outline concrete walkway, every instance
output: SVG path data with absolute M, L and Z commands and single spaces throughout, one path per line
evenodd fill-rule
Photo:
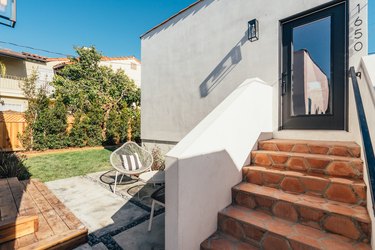
M 120 246 L 124 249 L 131 249 L 160 250 L 164 249 L 164 239 L 165 231 L 164 229 L 165 225 L 164 214 L 154 217 L 152 228 L 150 232 L 147 231 L 149 221 L 146 221 L 139 225 L 123 232 L 113 237 L 116 242 Z
M 102 172 L 92 174 L 88 176 L 82 176 L 48 182 L 46 184 L 51 191 L 84 223 L 89 230 L 89 244 L 84 245 L 79 249 L 106 249 L 164 249 L 164 214 L 154 218 L 153 229 L 151 233 L 147 233 L 147 227 L 150 211 L 150 199 L 141 199 L 142 196 L 150 194 L 156 187 L 151 186 L 144 187 L 138 183 L 134 183 L 127 185 L 118 185 L 119 191 L 114 194 L 111 190 L 111 185 L 110 180 L 113 173 L 106 173 Z M 138 199 L 138 191 L 142 194 Z M 156 214 L 160 214 L 161 210 Z

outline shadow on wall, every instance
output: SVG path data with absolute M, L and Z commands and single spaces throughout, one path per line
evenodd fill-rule
M 194 15 L 201 10 L 205 8 L 213 2 L 215 1 L 213 0 L 199 0 L 191 5 L 190 8 L 188 6 L 186 10 L 182 10 L 178 13 L 157 26 L 156 26 L 149 31 L 144 34 L 141 38 L 144 39 L 148 39 L 152 37 L 153 35 L 157 34 L 162 31 L 174 26 L 176 24 L 180 21 L 184 20 L 186 18 L 191 15 Z
M 230 154 L 226 149 L 220 150 L 191 156 L 187 158 L 182 157 L 179 159 L 172 156 L 168 159 L 169 163 L 166 172 L 166 196 L 167 198 L 166 203 L 168 210 L 165 221 L 166 225 L 166 248 L 173 249 L 178 249 L 177 245 L 180 244 L 186 249 L 199 249 L 202 242 L 216 231 L 218 226 L 217 222 L 218 216 L 218 212 L 230 205 L 232 200 L 231 191 L 232 187 L 241 182 L 242 172 L 241 168 L 237 167 Z M 178 190 L 189 190 L 183 192 Z M 178 178 L 178 176 L 183 176 L 183 178 Z
M 245 44 L 248 39 L 247 36 L 247 32 L 245 32 L 243 37 L 240 40 L 229 52 L 213 70 L 207 77 L 199 86 L 199 90 L 201 98 L 206 97 L 236 66 L 242 59 L 241 47 Z

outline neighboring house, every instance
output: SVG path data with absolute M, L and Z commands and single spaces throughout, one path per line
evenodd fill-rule
M 185 249 L 303 249 L 369 249 L 375 240 L 373 200 L 375 189 L 375 161 L 370 143 L 375 144 L 375 129 L 365 130 L 366 116 L 368 128 L 375 128 L 375 95 L 372 87 L 374 60 L 368 57 L 367 0 L 330 1 L 326 0 L 301 1 L 297 0 L 271 1 L 252 0 L 200 0 L 183 10 L 141 36 L 142 56 L 142 95 L 141 134 L 143 143 L 151 148 L 155 143 L 167 151 L 166 164 L 166 250 Z M 353 87 L 358 80 L 360 91 Z
M 138 59 L 133 56 L 127 57 L 109 57 L 103 56 L 100 61 L 100 65 L 109 67 L 116 71 L 120 69 L 124 71 L 127 76 L 131 79 L 134 80 L 135 84 L 139 87 L 141 86 L 141 63 Z M 48 64 L 52 66 L 55 70 L 57 70 L 65 66 L 69 61 L 67 58 L 49 58 L 48 60 Z
M 117 70 L 122 69 L 130 79 L 134 80 L 135 84 L 139 87 L 141 87 L 141 63 L 138 59 L 133 56 L 129 56 L 131 57 L 102 57 L 100 64 L 101 65 L 110 67 L 114 70 L 116 71 Z
M 37 71 L 39 75 L 38 86 L 41 86 L 46 84 L 52 80 L 54 73 L 52 68 L 48 66 L 46 57 L 42 57 L 37 55 L 24 52 L 21 53 L 8 50 L 0 49 L 0 61 L 6 65 L 6 76 L 0 76 L 0 97 L 1 101 L 0 106 L 0 111 L 5 111 L 9 110 L 21 112 L 25 111 L 27 108 L 27 101 L 23 94 L 22 90 L 20 86 L 27 77 L 30 76 L 33 70 Z
M 56 70 L 64 66 L 70 60 L 67 58 L 50 58 L 24 52 L 18 52 L 2 49 L 0 52 L 0 61 L 4 63 L 6 67 L 6 76 L 0 76 L 0 111 L 6 111 L 8 110 L 20 112 L 24 112 L 27 108 L 28 103 L 20 87 L 24 80 L 31 75 L 32 71 L 36 70 L 39 76 L 37 85 L 46 87 L 50 94 L 54 90 L 48 83 L 52 81 Z M 102 65 L 110 67 L 114 70 L 122 69 L 135 83 L 139 88 L 141 84 L 141 62 L 133 56 L 131 57 L 103 57 L 100 63 Z

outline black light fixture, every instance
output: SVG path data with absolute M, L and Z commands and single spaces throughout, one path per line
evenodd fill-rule
M 257 41 L 259 38 L 259 24 L 257 19 L 253 19 L 248 22 L 248 40 L 252 41 L 250 42 Z

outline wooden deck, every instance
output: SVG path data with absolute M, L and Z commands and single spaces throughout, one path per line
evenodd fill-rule
M 2 225 L 9 228 L 9 222 L 13 222 L 16 226 L 13 227 L 13 231 L 8 234 L 13 234 L 15 239 L 4 243 L 0 244 L 0 250 L 7 249 L 70 249 L 87 241 L 87 230 L 84 226 L 44 184 L 36 180 L 18 181 L 18 178 L 0 179 L 0 231 Z M 33 227 L 30 221 L 37 218 Z M 35 232 L 30 233 L 30 228 L 35 228 Z M 2 237 L 4 242 L 4 236 L 0 234 L 0 243 Z

